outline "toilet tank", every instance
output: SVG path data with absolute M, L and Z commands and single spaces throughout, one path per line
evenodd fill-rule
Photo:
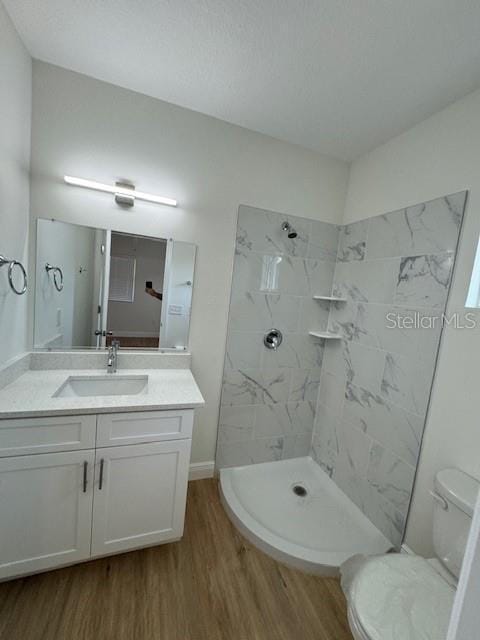
M 435 491 L 436 497 L 434 509 L 433 534 L 434 549 L 437 557 L 441 562 L 457 579 L 460 572 L 473 513 L 480 485 L 480 482 L 468 475 L 456 469 L 445 469 L 437 473 L 435 480 Z

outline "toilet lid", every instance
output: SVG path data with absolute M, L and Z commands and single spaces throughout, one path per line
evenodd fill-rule
M 349 602 L 354 618 L 366 636 L 372 640 L 442 640 L 446 638 L 455 591 L 426 560 L 420 557 L 403 554 L 393 554 L 373 559 L 365 563 L 353 580 L 349 596 Z

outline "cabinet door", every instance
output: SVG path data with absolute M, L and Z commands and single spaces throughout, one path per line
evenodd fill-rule
M 91 518 L 93 491 L 94 450 L 77 452 L 44 454 L 0 459 L 0 578 L 11 577 L 25 573 L 32 573 L 65 564 L 76 562 L 90 557 Z
M 182 536 L 183 531 L 191 440 L 181 440 L 155 443 L 103 448 L 96 450 L 92 545 L 92 556 L 100 556 L 177 539 Z

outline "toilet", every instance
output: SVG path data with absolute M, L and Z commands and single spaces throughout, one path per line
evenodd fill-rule
M 437 474 L 435 480 L 435 490 L 431 492 L 434 500 L 433 539 L 436 558 L 429 559 L 405 553 L 394 553 L 372 558 L 353 557 L 342 568 L 342 584 L 348 603 L 348 618 L 354 640 L 444 640 L 447 635 L 449 620 L 474 508 L 480 484 L 477 480 L 456 469 L 444 469 Z

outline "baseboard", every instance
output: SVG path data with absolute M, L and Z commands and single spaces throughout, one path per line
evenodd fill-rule
M 207 461 L 209 462 L 192 463 L 190 464 L 189 475 L 189 481 L 197 480 L 214 477 L 215 465 L 215 461 Z

